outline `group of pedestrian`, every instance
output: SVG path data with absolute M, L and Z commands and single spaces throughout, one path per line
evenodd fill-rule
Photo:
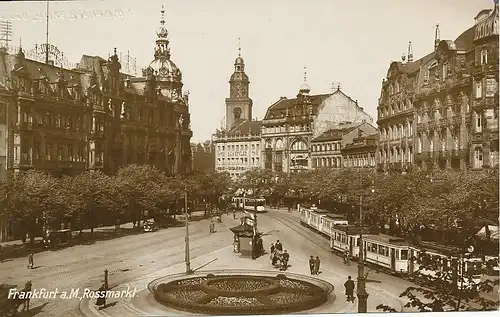
M 317 274 L 321 273 L 320 268 L 320 264 L 321 262 L 319 256 L 315 256 L 317 257 L 315 259 L 313 255 L 311 255 L 309 260 L 310 274 L 313 275 L 319 275 Z
M 287 258 L 286 263 L 287 264 L 289 259 L 289 255 L 287 251 L 283 252 L 283 247 L 281 242 L 279 241 L 281 240 L 277 240 L 274 244 L 272 242 L 270 249 L 272 265 L 275 266 L 280 259 L 279 259 L 279 255 L 283 256 L 282 257 L 282 261 L 283 261 L 285 257 Z

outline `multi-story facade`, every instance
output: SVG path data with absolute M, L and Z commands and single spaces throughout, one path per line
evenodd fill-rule
M 358 136 L 352 140 L 352 143 L 346 144 L 346 146 L 341 149 L 342 157 L 343 167 L 366 168 L 376 168 L 376 153 L 378 145 L 378 141 L 379 137 L 378 132 L 368 135 L 364 135 L 362 130 L 358 130 Z
M 189 171 L 191 167 L 190 132 L 190 119 L 187 94 L 182 93 L 182 74 L 178 67 L 171 61 L 168 35 L 162 11 L 161 25 L 158 29 L 154 59 L 143 72 L 143 77 L 134 78 L 120 72 L 121 65 L 116 52 L 107 60 L 84 55 L 76 68 L 71 70 L 27 59 L 21 49 L 14 55 L 0 50 L 0 128 L 6 137 L 6 170 L 17 171 L 35 168 L 56 174 L 74 174 L 87 170 L 101 170 L 108 173 L 116 172 L 119 167 L 128 164 L 151 164 L 171 174 Z
M 220 172 L 227 172 L 235 179 L 241 176 L 245 171 L 260 167 L 261 163 L 260 133 L 261 121 L 252 120 L 252 109 L 253 103 L 249 96 L 249 79 L 245 72 L 245 63 L 240 53 L 234 62 L 235 69 L 229 81 L 230 87 L 230 96 L 226 100 L 226 124 L 225 128 L 216 131 L 212 138 L 215 149 L 215 169 Z
M 439 39 L 439 27 L 436 28 L 434 51 L 417 61 L 413 61 L 410 42 L 407 62 L 391 62 L 386 80 L 384 80 L 378 109 L 378 122 L 380 133 L 378 152 L 379 159 L 378 170 L 386 170 L 392 168 L 401 170 L 410 165 L 415 165 L 420 168 L 453 168 L 457 169 L 474 168 L 488 168 L 498 165 L 498 1 L 495 1 L 495 10 L 483 10 L 475 17 L 475 24 L 453 41 Z
M 378 132 L 376 128 L 369 123 L 365 122 L 356 124 L 348 123 L 340 123 L 338 128 L 328 130 L 312 140 L 312 160 L 314 168 L 337 168 L 344 167 L 343 158 L 343 149 L 353 143 L 355 139 L 359 138 L 363 136 L 372 135 Z
M 202 143 L 195 144 L 193 143 L 191 144 L 192 160 L 192 170 L 203 173 L 209 173 L 215 169 L 215 148 L 213 142 L 209 140 Z
M 295 99 L 282 98 L 269 107 L 262 123 L 262 135 L 263 162 L 262 167 L 280 172 L 291 173 L 307 170 L 314 167 L 312 153 L 313 139 L 319 136 L 326 131 L 337 127 L 344 122 L 356 123 L 373 122 L 372 118 L 353 100 L 338 88 L 335 92 L 328 94 L 310 95 L 310 87 L 305 81 Z

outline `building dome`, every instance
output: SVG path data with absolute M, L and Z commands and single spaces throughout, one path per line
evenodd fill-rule
M 310 92 L 311 88 L 310 87 L 307 83 L 308 82 L 304 82 L 300 87 L 299 91 L 302 92 L 306 92 L 306 93 Z
M 180 69 L 169 59 L 165 57 L 160 57 L 151 62 L 149 66 L 155 73 L 157 77 L 157 81 L 179 81 L 182 79 L 182 75 Z
M 238 64 L 243 65 L 244 63 L 244 61 L 242 57 L 240 56 L 238 56 L 235 61 L 235 65 Z

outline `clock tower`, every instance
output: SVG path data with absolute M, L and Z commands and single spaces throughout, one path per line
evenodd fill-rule
M 230 94 L 229 98 L 226 98 L 226 130 L 230 130 L 234 125 L 245 120 L 252 121 L 252 101 L 249 97 L 249 79 L 244 70 L 245 65 L 242 57 L 241 56 L 241 48 L 240 46 L 238 56 L 235 61 L 235 69 L 229 81 L 230 87 Z

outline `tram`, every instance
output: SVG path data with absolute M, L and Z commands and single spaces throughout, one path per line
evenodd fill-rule
M 267 211 L 265 207 L 266 200 L 262 197 L 258 198 L 246 197 L 233 197 L 232 201 L 234 206 L 239 209 L 242 209 L 249 212 L 253 212 L 262 213 Z

